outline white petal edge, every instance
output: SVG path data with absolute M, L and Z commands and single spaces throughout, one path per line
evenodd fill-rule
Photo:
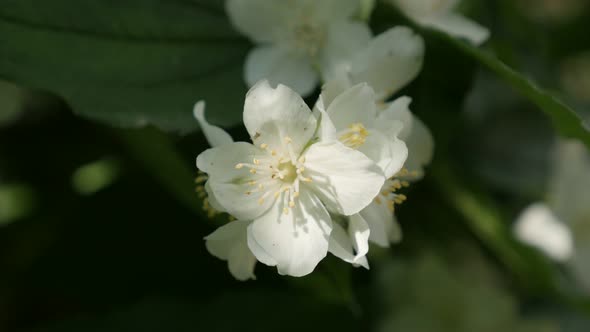
M 198 101 L 195 105 L 193 110 L 193 114 L 195 118 L 198 122 L 202 131 L 206 138 L 210 146 L 215 147 L 226 144 L 233 143 L 232 137 L 225 131 L 221 128 L 210 124 L 205 117 L 205 101 Z

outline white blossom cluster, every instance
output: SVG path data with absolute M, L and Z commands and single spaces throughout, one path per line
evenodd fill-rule
M 230 272 L 239 280 L 253 279 L 256 262 L 276 267 L 281 275 L 302 276 L 311 273 L 328 252 L 355 266 L 369 267 L 366 256 L 369 250 L 369 241 L 384 248 L 401 239 L 401 232 L 394 216 L 395 206 L 407 198 L 398 191 L 423 176 L 424 168 L 432 159 L 434 144 L 430 131 L 409 109 L 411 98 L 404 96 L 391 99 L 420 73 L 424 55 L 424 40 L 407 27 L 394 27 L 374 37 L 366 23 L 358 19 L 359 0 L 227 0 L 227 13 L 235 28 L 256 44 L 245 60 L 244 79 L 251 87 L 245 98 L 243 121 L 252 142 L 236 142 L 223 130 L 206 122 L 204 101 L 196 104 L 194 114 L 212 148 L 201 153 L 197 159 L 197 169 L 206 174 L 200 178 L 208 209 L 227 213 L 235 219 L 206 237 L 206 246 L 211 254 L 228 262 Z M 313 92 L 321 81 L 323 90 L 311 109 L 302 98 Z

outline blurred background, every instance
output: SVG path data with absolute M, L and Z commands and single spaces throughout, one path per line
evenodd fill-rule
M 405 240 L 386 251 L 372 246 L 369 258 L 371 270 L 356 269 L 330 256 L 311 275 L 303 278 L 280 277 L 273 268 L 257 264 L 257 281 L 239 282 L 232 278 L 225 263 L 209 255 L 202 239 L 226 219 L 222 216 L 211 219 L 201 210 L 194 182 L 197 172 L 193 160 L 208 145 L 191 117 L 192 103 L 205 97 L 211 122 L 227 127 L 235 138 L 248 139 L 239 121 L 245 88 L 241 80 L 241 62 L 250 44 L 230 28 L 221 1 L 176 0 L 114 1 L 105 0 L 67 1 L 0 0 L 0 331 L 276 331 L 322 330 L 430 332 L 555 331 L 590 332 L 590 290 L 563 264 L 554 263 L 538 251 L 514 240 L 510 228 L 523 209 L 533 202 L 546 200 L 554 166 L 554 151 L 559 139 L 548 117 L 491 72 L 484 69 L 433 32 L 423 31 L 427 47 L 423 73 L 401 93 L 414 97 L 413 110 L 432 129 L 437 145 L 436 157 L 424 180 L 407 189 L 408 202 L 397 209 Z M 493 37 L 484 48 L 495 53 L 501 60 L 547 89 L 586 118 L 590 120 L 590 1 L 579 0 L 463 0 L 460 10 L 490 29 Z M 411 23 L 385 4 L 377 4 L 371 24 L 376 32 L 393 25 Z M 582 217 L 590 225 L 590 213 Z

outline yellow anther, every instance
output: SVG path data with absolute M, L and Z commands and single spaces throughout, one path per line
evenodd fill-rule
M 303 177 L 302 176 L 301 181 L 309 183 L 310 182 L 312 182 L 312 179 L 310 178 Z
M 409 187 L 410 185 L 411 184 L 407 181 L 401 181 L 401 185 L 404 187 Z
M 259 184 L 258 187 L 261 191 L 264 187 L 264 185 L 263 184 Z
M 381 197 L 375 197 L 374 200 L 376 204 L 381 204 L 382 202 L 380 198 Z
M 305 157 L 303 156 L 301 156 L 298 160 L 299 163 L 305 163 Z
M 291 208 L 295 207 L 295 202 L 294 201 L 290 201 L 289 203 L 289 207 Z
M 299 197 L 300 193 L 297 191 L 296 190 L 293 194 L 294 199 L 295 198 Z
M 283 210 L 284 214 L 287 215 L 289 214 L 289 209 L 285 207 Z
M 340 141 L 346 145 L 351 148 L 357 149 L 365 143 L 367 137 L 368 137 L 369 133 L 362 123 L 352 123 L 349 127 L 339 138 Z
M 259 205 L 263 205 L 264 203 L 264 198 L 260 198 L 259 200 L 258 198 L 258 203 Z
M 281 191 L 277 191 L 276 193 L 275 191 L 274 197 L 275 199 L 278 198 L 281 193 Z
M 247 191 L 246 190 L 245 195 L 250 195 L 253 193 L 251 191 Z
M 240 169 L 244 167 L 244 164 L 240 163 L 239 163 L 235 165 L 235 169 Z
M 256 174 L 256 169 L 251 169 L 248 171 L 252 174 Z
M 205 182 L 208 178 L 208 177 L 204 175 L 200 175 L 202 176 L 198 176 L 195 180 L 195 183 L 200 183 Z
M 253 181 L 249 181 L 248 184 L 248 185 L 253 186 L 257 184 L 257 181 L 251 180 Z
M 264 143 L 263 143 L 259 146 L 263 149 L 267 149 L 268 148 L 268 144 Z
M 271 150 L 271 154 L 272 156 L 276 156 L 277 152 L 275 150 Z
M 254 157 L 253 162 L 255 165 L 259 165 L 260 163 L 261 162 L 257 159 L 255 158 Z
M 204 191 L 204 186 L 200 185 L 198 186 L 197 186 L 195 190 L 197 191 L 195 192 L 199 192 L 199 193 Z
M 286 136 L 284 139 L 287 144 L 288 144 L 292 143 L 292 139 L 290 137 Z

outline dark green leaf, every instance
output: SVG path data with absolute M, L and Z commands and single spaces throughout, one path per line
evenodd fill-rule
M 122 2 L 111 0 L 91 0 L 87 1 L 59 0 L 48 2 L 28 0 L 5 0 L 0 9 L 0 77 L 30 87 L 51 91 L 63 97 L 78 114 L 116 126 L 134 127 L 152 124 L 164 129 L 186 132 L 196 128 L 191 112 L 193 104 L 202 98 L 208 102 L 208 115 L 212 122 L 223 125 L 233 125 L 240 121 L 245 88 L 242 75 L 242 63 L 249 45 L 233 31 L 224 13 L 222 1 L 204 0 L 134 0 Z
M 590 131 L 576 112 L 563 103 L 554 96 L 540 87 L 533 81 L 509 67 L 497 58 L 491 54 L 462 41 L 442 33 L 432 32 L 440 35 L 450 44 L 454 46 L 463 53 L 474 59 L 497 75 L 507 83 L 521 95 L 531 101 L 551 118 L 553 124 L 558 131 L 560 135 L 570 138 L 579 139 L 590 149 Z

